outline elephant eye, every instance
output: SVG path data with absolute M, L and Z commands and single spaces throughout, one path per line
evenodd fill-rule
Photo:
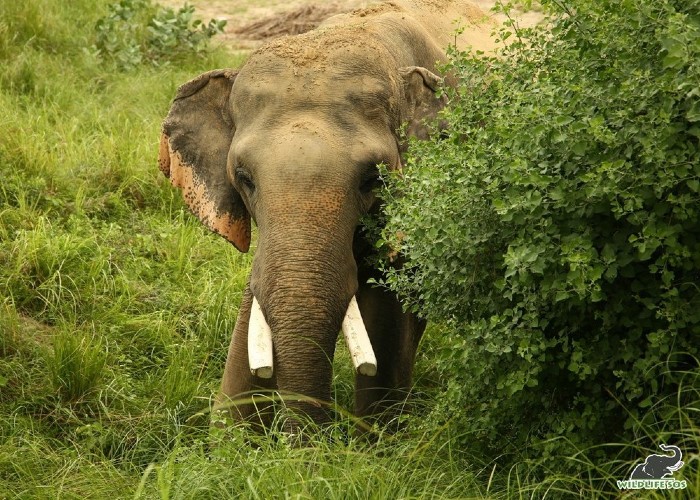
M 235 171 L 235 177 L 238 184 L 251 192 L 255 190 L 255 185 L 251 175 L 248 171 L 238 167 Z

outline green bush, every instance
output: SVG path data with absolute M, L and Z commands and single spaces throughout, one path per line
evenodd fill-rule
M 92 51 L 104 61 L 110 61 L 123 70 L 132 69 L 145 61 L 157 66 L 171 61 L 189 53 L 200 53 L 206 49 L 210 39 L 217 34 L 222 33 L 227 20 L 211 20 L 206 24 L 197 19 L 193 19 L 195 8 L 187 4 L 176 11 L 170 8 L 156 6 L 149 0 L 121 0 L 108 6 L 109 13 L 98 20 L 95 26 L 96 42 Z
M 521 450 L 525 444 L 546 440 L 548 453 L 565 441 L 548 440 L 559 435 L 576 448 L 616 440 L 631 443 L 640 424 L 651 425 L 665 416 L 651 410 L 656 402 L 675 392 L 682 370 L 697 370 L 700 353 L 700 152 L 700 3 L 666 0 L 656 2 L 581 0 L 576 2 L 542 1 L 548 15 L 545 26 L 522 30 L 512 23 L 499 35 L 509 43 L 497 59 L 453 50 L 448 68 L 460 81 L 457 90 L 446 90 L 450 103 L 443 116 L 449 125 L 439 141 L 412 143 L 403 176 L 387 176 L 385 245 L 406 255 L 407 263 L 400 271 L 389 270 L 385 284 L 407 297 L 410 308 L 443 325 L 436 370 L 450 381 L 438 414 L 457 422 L 471 437 L 496 449 Z

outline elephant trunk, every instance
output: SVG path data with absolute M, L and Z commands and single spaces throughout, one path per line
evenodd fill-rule
M 677 446 L 661 444 L 660 447 L 663 451 L 667 452 L 669 451 L 673 452 L 673 455 L 665 457 L 668 459 L 668 463 L 673 464 L 677 462 L 681 458 L 682 454 L 681 450 Z
M 272 333 L 268 323 L 263 314 L 257 298 L 253 297 L 249 322 L 248 337 L 248 360 L 251 373 L 255 376 L 266 379 L 272 378 L 274 363 Z M 342 323 L 342 331 L 355 369 L 358 374 L 368 376 L 374 376 L 377 371 L 377 364 L 375 355 L 355 297 L 352 297 Z
M 319 424 L 330 420 L 330 412 L 324 404 L 331 400 L 332 363 L 334 355 L 337 334 L 343 314 L 341 304 L 329 303 L 329 299 L 322 290 L 316 290 L 305 280 L 294 285 L 279 287 L 273 292 L 261 297 L 272 335 L 274 367 L 278 388 L 283 395 L 291 393 L 290 401 L 286 404 L 290 409 L 299 410 Z M 305 396 L 318 401 L 293 401 L 296 396 Z M 287 277 L 287 284 L 296 283 Z M 290 425 L 294 425 L 295 420 L 290 420 Z
M 317 423 L 329 422 L 332 413 L 328 404 L 331 400 L 332 365 L 337 337 L 351 299 L 357 290 L 357 271 L 352 252 L 352 231 L 348 228 L 348 236 L 339 231 L 333 234 L 342 241 L 330 242 L 327 237 L 309 238 L 290 234 L 290 227 L 304 227 L 291 223 L 284 227 L 271 228 L 262 224 L 259 244 L 251 278 L 251 288 L 269 328 L 272 340 L 274 371 L 278 388 L 283 395 L 291 393 L 305 398 L 289 397 L 286 407 L 305 414 Z M 293 432 L 299 425 L 299 419 L 291 418 L 284 425 Z

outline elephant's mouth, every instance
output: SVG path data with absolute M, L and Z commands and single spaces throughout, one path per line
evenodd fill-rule
M 356 371 L 359 375 L 376 376 L 377 368 L 376 358 L 355 297 L 352 296 L 342 323 L 342 331 Z M 271 378 L 274 370 L 272 332 L 257 300 L 254 296 L 249 320 L 248 339 L 248 356 L 251 373 L 255 376 L 267 379 Z

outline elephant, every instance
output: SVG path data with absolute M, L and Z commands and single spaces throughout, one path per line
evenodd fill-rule
M 257 391 L 304 395 L 284 403 L 290 411 L 322 424 L 333 420 L 333 411 L 323 403 L 331 400 L 332 362 L 339 333 L 354 306 L 363 322 L 356 329 L 370 340 L 359 352 L 370 359 L 356 373 L 354 412 L 361 418 L 387 423 L 410 390 L 416 352 L 427 322 L 411 312 L 405 312 L 397 295 L 371 283 L 382 277 L 368 258 L 375 249 L 360 230 L 361 217 L 381 211 L 379 164 L 391 171 L 401 171 L 407 136 L 426 138 L 431 130 L 426 124 L 446 103 L 438 88 L 444 83 L 453 85 L 452 77 L 439 76 L 437 66 L 446 60 L 445 48 L 459 36 L 486 49 L 490 25 L 479 22 L 486 15 L 471 4 L 447 0 L 413 0 L 381 3 L 330 18 L 312 31 L 270 41 L 252 53 L 240 69 L 211 70 L 180 86 L 163 123 L 158 165 L 203 224 L 243 252 L 249 251 L 252 219 L 258 230 L 257 247 L 229 347 L 218 402 L 240 401 L 229 408 L 234 419 L 270 426 L 270 409 L 240 399 Z M 473 28 L 455 36 L 452 19 L 465 18 Z M 286 418 L 283 428 L 292 433 L 299 430 L 301 418 Z M 252 366 L 255 359 L 269 359 Z
M 643 463 L 637 465 L 632 472 L 630 476 L 630 480 L 659 479 L 663 479 L 670 475 L 675 471 L 679 470 L 684 464 L 682 460 L 682 451 L 676 446 L 661 444 L 660 447 L 663 451 L 670 451 L 674 453 L 671 456 L 654 454 L 648 456 Z

